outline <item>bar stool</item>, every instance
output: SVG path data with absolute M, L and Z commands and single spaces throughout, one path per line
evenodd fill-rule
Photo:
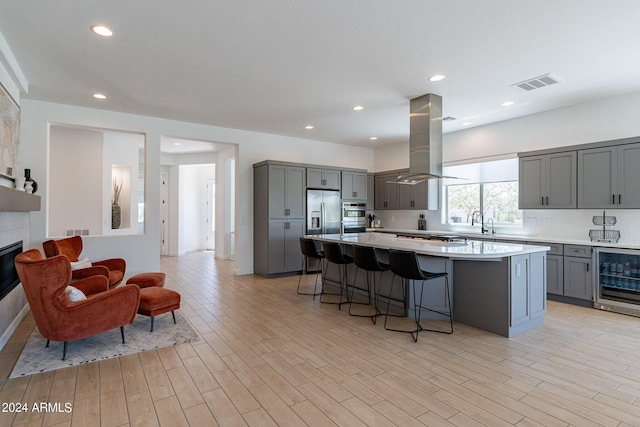
M 316 295 L 320 294 L 316 292 L 317 288 L 318 274 L 322 272 L 324 253 L 323 251 L 318 249 L 314 240 L 313 239 L 301 237 L 300 240 L 300 247 L 303 255 L 302 270 L 298 283 L 297 289 L 297 293 L 301 295 L 312 295 L 314 300 Z M 308 267 L 309 259 L 317 259 L 319 263 L 319 268 L 316 272 L 316 274 L 313 293 L 304 292 L 300 292 L 301 279 Z
M 416 329 L 412 330 L 401 330 L 388 328 L 387 323 L 390 299 L 388 300 L 387 307 L 387 314 L 385 317 L 385 329 L 398 332 L 410 333 L 417 343 L 419 331 L 429 331 L 449 334 L 453 333 L 453 327 L 452 312 L 448 282 L 448 273 L 444 272 L 429 272 L 421 269 L 416 252 L 389 250 L 390 269 L 394 273 L 389 293 L 392 294 L 394 286 L 395 276 L 399 276 L 402 280 L 400 280 L 406 305 L 405 285 L 403 286 L 404 280 L 414 281 L 413 294 L 414 309 L 416 313 Z M 449 312 L 443 312 L 426 307 L 422 305 L 422 298 L 426 280 L 427 281 L 435 279 L 445 277 L 445 288 L 446 302 Z M 423 328 L 420 322 L 422 308 L 449 318 L 451 330 L 447 331 Z M 421 281 L 420 298 L 416 299 L 416 281 Z
M 353 256 L 343 253 L 341 244 L 334 242 L 322 242 L 322 249 L 327 263 L 324 270 L 322 285 L 322 290 L 320 296 L 320 303 L 337 304 L 339 309 L 341 309 L 341 305 L 349 302 L 346 290 L 347 282 L 347 266 L 353 263 Z M 324 291 L 325 287 L 326 275 L 330 262 L 336 265 L 338 269 L 340 289 L 340 293 L 328 293 Z M 339 295 L 340 297 L 338 302 L 322 301 L 322 295 Z M 348 299 L 343 302 L 343 295 Z
M 376 324 L 377 317 L 382 313 L 379 310 L 379 295 L 382 278 L 382 273 L 390 269 L 390 265 L 379 261 L 375 248 L 366 246 L 353 246 L 353 247 L 353 254 L 354 262 L 357 268 L 355 273 L 349 305 L 349 313 L 351 316 L 364 317 L 370 317 L 373 324 Z M 374 298 L 375 312 L 373 315 L 355 314 L 351 311 L 353 304 L 364 304 L 364 303 L 354 303 L 354 293 L 355 289 L 367 291 L 368 301 L 367 305 L 370 305 L 371 295 L 371 291 L 370 276 L 372 276 Z M 367 288 L 361 288 L 356 286 L 357 280 L 357 275 L 360 268 L 366 272 Z M 375 278 L 376 271 L 380 273 L 379 283 L 376 289 Z

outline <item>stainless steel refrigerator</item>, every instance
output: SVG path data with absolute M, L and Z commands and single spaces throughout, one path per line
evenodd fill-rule
M 341 215 L 341 209 L 340 192 L 331 190 L 307 190 L 307 219 L 306 234 L 310 235 L 327 234 L 336 234 L 340 233 L 342 216 Z

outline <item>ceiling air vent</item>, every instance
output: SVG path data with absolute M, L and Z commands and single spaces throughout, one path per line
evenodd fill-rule
M 563 80 L 558 77 L 552 74 L 546 74 L 541 76 L 540 76 L 517 83 L 510 85 L 513 87 L 520 90 L 527 92 L 536 89 L 552 85 L 560 82 Z

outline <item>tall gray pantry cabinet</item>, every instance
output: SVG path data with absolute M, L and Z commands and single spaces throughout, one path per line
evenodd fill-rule
M 306 168 L 301 166 L 278 162 L 267 161 L 254 164 L 254 269 L 255 273 L 265 277 L 272 277 L 301 270 L 302 261 L 299 240 L 304 234 L 305 224 L 305 204 Z

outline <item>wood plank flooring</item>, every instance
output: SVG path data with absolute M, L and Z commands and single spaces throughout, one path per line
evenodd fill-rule
M 640 426 L 640 318 L 551 302 L 542 326 L 509 339 L 457 324 L 453 336 L 423 332 L 416 344 L 409 335 L 385 331 L 381 322 L 374 326 L 367 318 L 350 317 L 345 310 L 296 294 L 298 276 L 269 280 L 254 276 L 233 276 L 233 262 L 216 260 L 209 251 L 161 259 L 162 270 L 167 274 L 167 287 L 182 293 L 182 311 L 201 335 L 200 341 L 17 379 L 6 379 L 34 325 L 32 317 L 26 318 L 0 354 L 0 403 L 72 403 L 71 412 L 0 412 L 0 426 L 322 426 L 636 426 Z M 305 285 L 312 286 L 314 275 L 303 276 Z

